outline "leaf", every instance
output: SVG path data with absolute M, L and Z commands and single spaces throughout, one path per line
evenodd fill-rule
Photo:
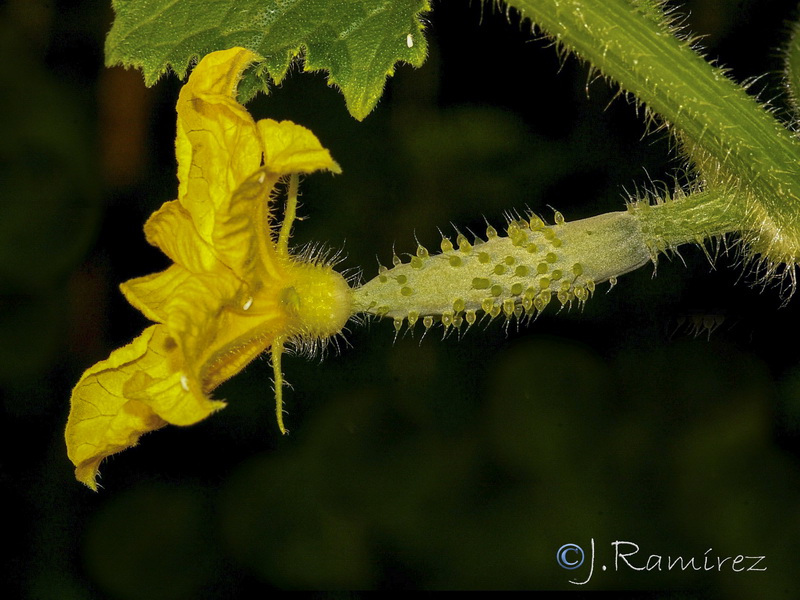
M 382 93 L 386 77 L 392 75 L 396 63 L 403 61 L 419 68 L 426 58 L 427 48 L 420 16 L 429 9 L 429 0 L 356 0 L 332 2 L 328 0 L 112 0 L 116 16 L 106 41 L 106 64 L 142 68 L 146 85 L 151 86 L 170 68 L 183 78 L 192 63 L 212 51 L 241 46 L 259 54 L 265 60 L 248 72 L 240 86 L 240 100 L 247 101 L 258 91 L 267 91 L 269 80 L 279 85 L 287 74 L 292 62 L 301 57 L 304 71 L 328 70 L 328 83 L 342 89 L 349 112 L 360 121 L 374 108 Z

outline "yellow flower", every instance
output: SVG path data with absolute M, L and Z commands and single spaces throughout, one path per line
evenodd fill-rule
M 70 459 L 76 466 L 76 478 L 95 490 L 98 465 L 107 456 L 134 445 L 142 434 L 168 424 L 185 425 L 194 424 L 225 405 L 209 397 L 211 391 L 271 347 L 279 427 L 283 433 L 280 356 L 287 341 L 322 339 L 339 333 L 352 312 L 350 289 L 344 278 L 327 265 L 291 256 L 287 246 L 297 199 L 297 174 L 323 170 L 339 173 L 340 168 L 310 131 L 289 121 L 255 120 L 234 98 L 242 72 L 259 57 L 247 50 L 238 48 L 208 54 L 197 66 L 179 95 L 176 149 L 179 185 L 178 199 L 164 204 L 145 224 L 146 239 L 166 253 L 174 263 L 165 271 L 126 282 L 120 288 L 130 303 L 155 322 L 136 339 L 86 371 L 74 389 L 65 436 Z M 274 187 L 283 177 L 289 180 L 284 220 L 279 232 L 272 231 Z

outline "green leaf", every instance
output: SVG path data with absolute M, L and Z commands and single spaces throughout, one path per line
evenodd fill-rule
M 249 71 L 240 87 L 240 100 L 248 100 L 259 90 L 267 91 L 269 79 L 278 84 L 283 80 L 294 60 L 301 56 L 303 69 L 307 71 L 328 70 L 328 83 L 342 89 L 349 112 L 360 121 L 372 110 L 381 96 L 386 77 L 392 75 L 396 63 L 405 62 L 417 67 L 425 61 L 427 50 L 420 15 L 429 9 L 429 0 L 352 0 L 344 1 L 316 0 L 112 0 L 116 16 L 106 41 L 106 64 L 142 68 L 146 85 L 151 86 L 170 68 L 183 78 L 192 62 L 211 52 L 236 46 L 245 47 L 261 55 L 265 61 Z

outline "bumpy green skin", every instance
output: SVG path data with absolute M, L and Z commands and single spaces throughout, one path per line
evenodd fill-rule
M 666 17 L 657 18 L 657 3 L 647 0 L 508 0 L 508 4 L 517 9 L 566 49 L 586 60 L 661 117 L 675 130 L 706 188 L 723 187 L 729 191 L 731 201 L 742 205 L 747 218 L 739 223 L 738 230 L 755 253 L 761 254 L 769 264 L 785 263 L 796 264 L 800 255 L 800 140 L 720 69 L 711 65 L 692 49 L 689 42 L 677 39 Z
M 474 323 L 479 310 L 493 317 L 531 315 L 544 309 L 552 299 L 563 305 L 587 300 L 597 285 L 644 265 L 654 257 L 642 233 L 638 218 L 632 212 L 616 212 L 567 223 L 557 212 L 555 225 L 547 226 L 537 217 L 509 222 L 507 237 L 501 236 L 491 227 L 487 230 L 487 240 L 471 243 L 460 234 L 455 248 L 448 239 L 442 241 L 442 253 L 432 256 L 421 246 L 410 262 L 402 263 L 397 259 L 394 268 L 384 270 L 374 279 L 353 291 L 354 310 L 394 318 L 398 330 L 405 318 L 412 327 L 420 317 L 427 328 L 432 324 L 431 316 L 440 316 L 445 327 Z

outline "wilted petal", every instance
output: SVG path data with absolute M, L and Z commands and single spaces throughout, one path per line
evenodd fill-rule
M 328 150 L 323 147 L 316 136 L 308 129 L 289 121 L 283 121 L 279 122 L 271 119 L 265 119 L 257 122 L 257 126 L 265 145 L 264 158 L 265 168 L 274 173 L 282 174 L 299 173 L 308 173 L 320 170 L 327 170 L 336 173 L 341 173 L 341 168 L 332 158 Z
M 200 382 L 203 392 L 208 393 L 228 378 L 236 373 L 270 346 L 276 334 L 285 323 L 286 318 L 276 290 L 269 288 L 269 293 L 258 295 L 256 285 L 253 289 L 241 287 L 238 281 L 231 277 L 224 277 L 214 274 L 200 274 L 189 278 L 169 300 L 167 311 L 169 315 L 167 327 L 179 345 L 183 362 L 181 369 L 194 377 Z M 248 295 L 255 290 L 256 296 Z
M 257 59 L 257 55 L 242 47 L 210 54 L 202 60 L 181 91 L 177 105 L 178 119 L 176 145 L 179 185 L 178 200 L 191 215 L 200 236 L 210 243 L 216 213 L 220 203 L 226 201 L 242 181 L 261 166 L 262 143 L 252 118 L 246 109 L 236 101 L 236 88 L 244 70 Z
M 160 428 L 177 415 L 182 423 L 196 422 L 225 405 L 202 397 L 191 402 L 185 402 L 185 397 L 194 395 L 182 387 L 179 374 L 177 379 L 182 398 L 166 401 L 163 394 L 143 394 L 145 387 L 155 389 L 162 380 L 174 380 L 176 376 L 164 358 L 174 346 L 162 325 L 154 325 L 147 329 L 131 343 L 114 351 L 107 360 L 99 362 L 85 372 L 73 391 L 71 401 L 72 407 L 65 434 L 69 457 L 76 466 L 76 478 L 96 490 L 96 476 L 100 462 L 106 457 L 136 444 L 141 434 Z M 144 387 L 140 378 L 147 373 L 148 385 Z M 183 403 L 183 407 L 176 413 L 173 405 Z
M 78 479 L 94 489 L 98 467 L 103 458 L 135 444 L 142 434 L 167 424 L 193 425 L 224 405 L 207 397 L 212 390 L 273 345 L 282 350 L 284 341 L 299 334 L 325 337 L 339 332 L 350 313 L 346 282 L 328 267 L 304 262 L 288 255 L 288 238 L 295 212 L 296 193 L 289 193 L 284 225 L 277 241 L 272 230 L 271 195 L 281 176 L 318 170 L 341 171 L 311 131 L 290 122 L 260 121 L 257 125 L 235 98 L 237 85 L 244 69 L 258 57 L 245 49 L 237 48 L 207 55 L 195 69 L 179 96 L 176 148 L 179 185 L 178 200 L 165 203 L 145 224 L 146 237 L 176 263 L 164 271 L 125 282 L 120 288 L 131 304 L 157 323 L 132 342 L 85 372 L 73 391 L 65 441 Z M 318 315 L 341 315 L 334 327 L 320 328 Z M 277 390 L 281 385 L 280 367 L 276 361 Z
M 167 307 L 171 298 L 175 293 L 193 274 L 178 264 L 174 264 L 164 271 L 150 275 L 132 279 L 120 285 L 120 289 L 130 304 L 139 310 L 149 319 L 155 322 L 164 323 L 168 317 Z
M 171 334 L 179 340 L 186 361 L 193 363 L 202 360 L 202 356 L 212 348 L 218 345 L 216 339 L 221 321 L 227 309 L 234 308 L 241 284 L 232 276 L 228 277 L 213 273 L 194 274 L 175 290 L 165 305 L 165 310 L 168 315 L 166 325 Z M 194 366 L 188 365 L 188 370 L 199 371 L 199 365 Z
M 147 241 L 151 244 L 160 248 L 170 259 L 193 273 L 212 271 L 218 269 L 218 260 L 212 246 L 199 235 L 191 216 L 189 212 L 177 201 L 169 201 L 162 205 L 147 221 L 144 228 Z
M 230 268 L 244 281 L 254 281 L 256 277 L 261 280 L 272 279 L 275 283 L 281 277 L 269 219 L 271 195 L 274 186 L 279 176 L 261 169 L 244 181 L 231 196 L 225 211 L 220 212 L 217 217 L 212 237 L 215 250 L 221 261 Z

